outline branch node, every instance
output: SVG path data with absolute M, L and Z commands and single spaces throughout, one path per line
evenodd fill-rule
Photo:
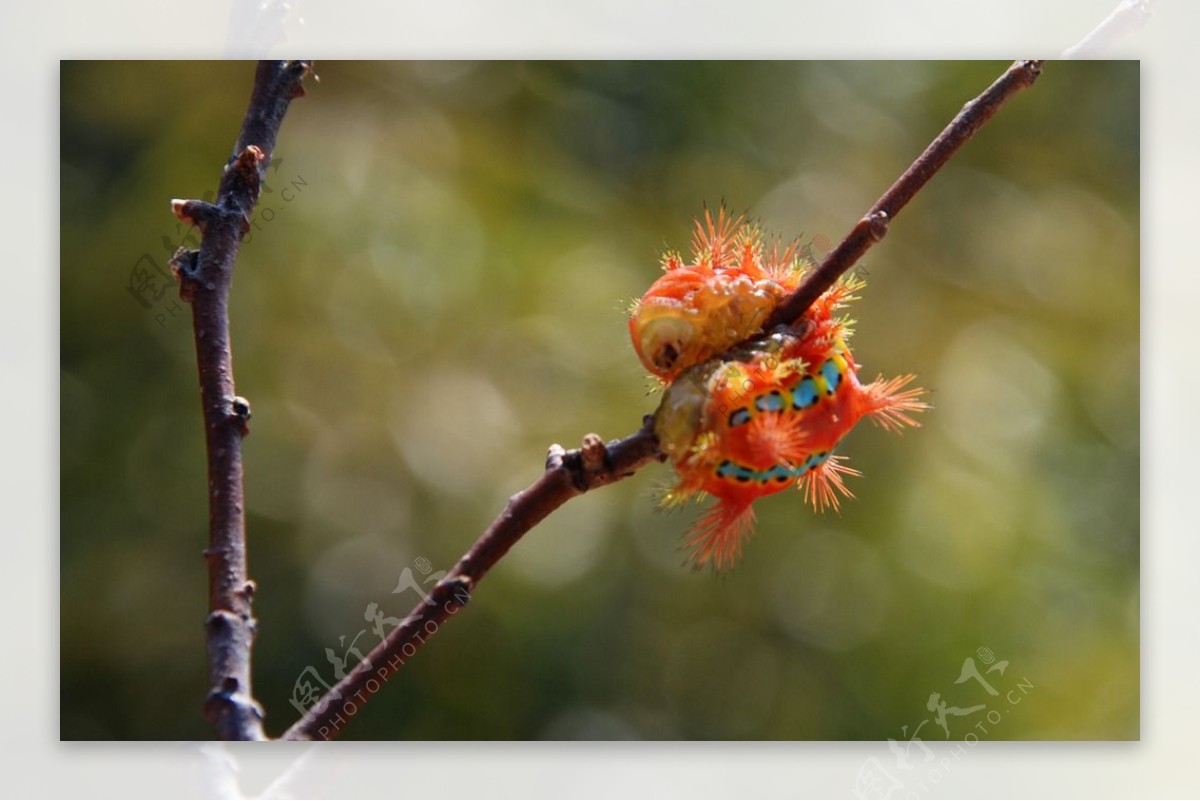
M 583 436 L 581 452 L 583 470 L 589 475 L 600 471 L 606 467 L 607 451 L 604 441 L 598 434 L 590 433 Z
M 1032 85 L 1040 76 L 1045 60 L 1022 60 L 1019 64 L 1021 71 L 1025 74 L 1025 78 L 1027 85 Z
M 873 241 L 878 242 L 882 240 L 888 232 L 890 221 L 889 217 L 886 211 L 881 210 L 870 214 L 863 219 L 867 226 L 868 233 Z
M 231 402 L 231 412 L 230 416 L 237 426 L 243 438 L 250 434 L 248 423 L 252 414 L 249 402 L 243 396 L 235 396 Z
M 202 200 L 196 200 L 172 199 L 170 203 L 172 212 L 178 219 L 190 225 L 196 225 L 203 232 L 207 222 L 220 213 L 220 209 L 213 204 Z
M 173 274 L 180 284 L 180 297 L 184 302 L 191 303 L 194 297 L 198 281 L 199 251 L 187 249 L 180 247 L 169 261 L 169 266 Z
M 242 237 L 248 232 L 250 227 L 249 214 L 256 204 L 261 193 L 263 172 L 269 159 L 268 154 L 256 144 L 250 144 L 240 151 L 226 167 L 222 176 L 220 196 L 229 203 L 223 211 L 228 214 L 237 214 Z
M 560 444 L 555 443 L 549 446 L 545 463 L 545 469 L 547 472 L 558 469 L 562 466 L 566 451 Z
M 240 713 L 261 722 L 265 716 L 263 708 L 250 696 L 242 690 L 240 682 L 234 676 L 226 676 L 221 681 L 219 686 L 210 691 L 204 702 L 203 708 L 206 716 L 211 720 L 217 720 L 229 712 Z
M 582 454 L 580 450 L 573 450 L 564 454 L 560 467 L 568 473 L 568 477 L 577 494 L 586 493 L 590 487 L 588 473 L 584 468 L 582 462 Z
M 212 610 L 205 620 L 205 626 L 212 633 L 234 629 L 237 616 L 228 610 L 222 609 Z
M 455 601 L 461 605 L 465 605 L 470 599 L 471 594 L 474 589 L 474 582 L 468 575 L 456 575 L 447 581 L 447 587 Z
M 260 169 L 268 159 L 267 155 L 259 146 L 251 144 L 240 152 L 231 167 L 247 185 L 258 185 L 260 181 Z

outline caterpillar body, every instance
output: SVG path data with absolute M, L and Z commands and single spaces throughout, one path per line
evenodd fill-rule
M 864 284 L 857 278 L 843 279 L 825 293 L 795 323 L 729 348 L 753 335 L 777 304 L 799 284 L 807 267 L 796 257 L 796 248 L 765 250 L 761 232 L 722 213 L 715 222 L 706 212 L 704 225 L 698 222 L 692 266 L 670 253 L 664 260 L 665 272 L 634 308 L 630 326 L 634 346 L 646 367 L 668 385 L 654 419 L 656 434 L 678 477 L 663 503 L 670 505 L 711 494 L 717 501 L 692 528 L 685 543 L 695 564 L 726 568 L 735 563 L 754 524 L 753 501 L 795 485 L 817 510 L 839 506 L 839 496 L 853 497 L 843 478 L 858 474 L 836 450 L 844 438 L 864 416 L 890 431 L 919 424 L 912 415 L 927 408 L 912 375 L 861 383 L 858 364 L 847 345 L 850 321 L 838 314 Z

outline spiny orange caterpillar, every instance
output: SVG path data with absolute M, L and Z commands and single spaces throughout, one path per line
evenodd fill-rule
M 679 478 L 663 500 L 669 506 L 706 493 L 718 500 L 690 530 L 687 543 L 694 564 L 726 568 L 735 563 L 753 525 L 753 501 L 794 484 L 818 511 L 839 505 L 839 495 L 852 496 L 843 477 L 860 474 L 833 451 L 863 416 L 892 431 L 918 424 L 912 415 L 929 407 L 921 399 L 924 390 L 909 387 L 912 375 L 862 384 L 858 377 L 859 367 L 847 345 L 850 321 L 836 314 L 864 284 L 859 278 L 844 278 L 827 291 L 792 325 L 758 337 L 730 352 L 729 348 L 755 334 L 778 302 L 800 284 L 805 268 L 796 257 L 794 244 L 779 257 L 777 247 L 767 256 L 759 231 L 722 213 L 715 223 L 706 211 L 704 226 L 697 222 L 694 265 L 684 265 L 670 253 L 664 261 L 666 271 L 635 307 L 630 324 L 634 345 L 646 366 L 669 385 L 655 416 L 655 431 Z
M 661 259 L 664 272 L 632 307 L 629 325 L 635 350 L 646 369 L 665 382 L 671 382 L 682 370 L 708 360 L 758 332 L 776 304 L 798 287 L 805 266 L 794 243 L 782 252 L 776 242 L 768 251 L 761 232 L 741 217 L 733 218 L 722 207 L 715 221 L 706 208 L 703 221 L 696 219 L 692 245 L 692 263 L 686 265 L 679 254 L 669 250 Z

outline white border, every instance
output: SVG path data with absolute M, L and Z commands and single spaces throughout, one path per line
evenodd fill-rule
M 5 521 L 0 598 L 5 614 L 0 793 L 29 796 L 167 797 L 224 794 L 219 767 L 234 753 L 241 768 L 242 790 L 256 795 L 292 766 L 287 792 L 295 796 L 510 797 L 849 797 L 857 769 L 879 744 L 779 743 L 713 744 L 336 744 L 318 749 L 281 745 L 224 747 L 59 744 L 58 730 L 58 62 L 59 58 L 213 57 L 254 47 L 228 38 L 232 4 L 181 3 L 169 0 L 74 1 L 0 5 L 0 153 L 4 154 L 0 215 L 4 243 L 5 301 L 0 326 L 4 371 L 5 456 L 0 481 Z M 1143 60 L 1143 618 L 1143 722 L 1141 743 L 985 743 L 950 768 L 929 797 L 1098 797 L 1194 795 L 1199 790 L 1191 724 L 1200 719 L 1199 542 L 1192 503 L 1198 436 L 1190 404 L 1200 397 L 1194 298 L 1200 297 L 1200 276 L 1193 268 L 1200 103 L 1196 104 L 1197 63 L 1191 40 L 1200 28 L 1200 4 L 1159 2 L 1147 27 L 1118 43 L 1109 55 Z M 1112 0 L 1044 4 L 1041 0 L 819 3 L 615 0 L 579 4 L 556 0 L 410 2 L 299 0 L 272 55 L 380 58 L 444 57 L 859 58 L 1054 57 L 1112 10 Z

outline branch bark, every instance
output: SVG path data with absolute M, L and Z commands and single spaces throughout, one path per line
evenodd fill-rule
M 438 631 L 441 624 L 468 601 L 482 577 L 520 538 L 566 501 L 587 491 L 619 481 L 652 462 L 663 460 L 653 428 L 653 417 L 646 417 L 638 433 L 606 445 L 594 433 L 585 437 L 582 449 L 566 452 L 558 445 L 551 446 L 545 472 L 534 484 L 511 498 L 500 515 L 422 603 L 351 671 L 282 736 L 287 740 L 333 739 L 368 699 Z M 888 224 L 967 140 L 1019 90 L 1031 86 L 1041 72 L 1042 61 L 1017 61 L 982 94 L 967 104 L 804 282 L 770 317 L 764 331 L 794 321 L 871 247 L 885 236 Z
M 215 202 L 172 200 L 172 210 L 181 220 L 197 225 L 203 237 L 199 251 L 178 251 L 171 264 L 181 284 L 181 297 L 191 304 L 206 437 L 210 515 L 209 544 L 205 551 L 209 574 L 209 613 L 206 620 L 210 689 L 204 705 L 205 715 L 225 740 L 263 740 L 262 713 L 251 692 L 250 653 L 256 627 L 251 608 L 254 585 L 247 575 L 241 442 L 248 432 L 249 404 L 235 393 L 229 330 L 228 302 L 234 267 L 284 115 L 292 99 L 303 95 L 302 80 L 311 67 L 308 61 L 263 61 L 258 64 L 253 92 L 234 151 L 223 172 Z

